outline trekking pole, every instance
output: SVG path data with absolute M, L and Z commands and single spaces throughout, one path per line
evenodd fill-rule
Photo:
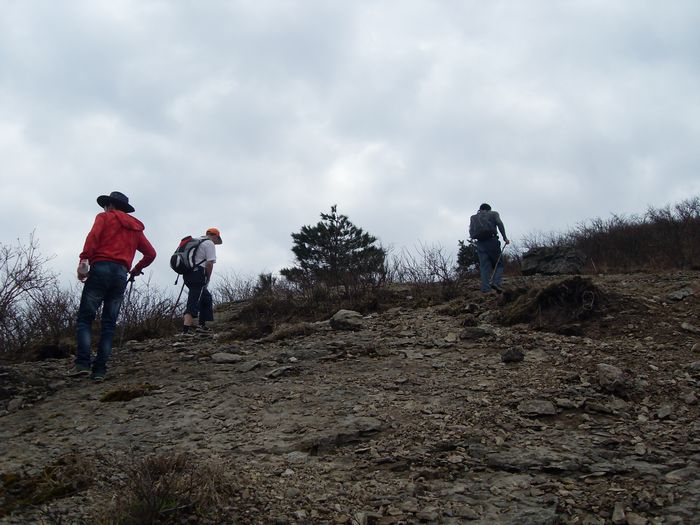
M 129 285 L 126 297 L 125 306 L 128 308 L 130 305 L 130 300 L 134 282 L 135 277 L 132 274 L 128 280 Z M 124 335 L 125 331 L 126 323 L 122 321 L 118 343 L 118 346 L 121 350 Z M 126 310 L 126 308 L 122 308 L 122 311 Z
M 174 320 L 175 316 L 175 313 L 181 297 L 184 289 L 185 284 L 183 278 L 183 282 L 178 296 L 171 313 L 171 320 Z
M 489 285 L 493 287 L 493 280 L 498 267 L 498 265 L 503 255 L 504 250 L 507 246 L 507 243 L 500 252 L 500 253 L 490 277 L 489 281 Z

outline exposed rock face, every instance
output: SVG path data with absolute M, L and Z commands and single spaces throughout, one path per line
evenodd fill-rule
M 537 274 L 546 275 L 561 275 L 580 274 L 586 262 L 586 256 L 580 251 L 572 248 L 560 247 L 539 247 L 531 249 L 523 255 L 521 265 L 521 271 L 523 275 L 533 275 Z
M 181 453 L 212 468 L 201 489 L 215 485 L 223 472 L 237 486 L 214 517 L 180 516 L 180 523 L 370 524 L 611 524 L 696 523 L 700 512 L 700 371 L 699 334 L 682 326 L 700 319 L 700 294 L 690 294 L 681 301 L 667 301 L 668 293 L 693 285 L 698 274 L 595 276 L 591 287 L 573 278 L 526 277 L 516 282 L 539 321 L 533 326 L 529 314 L 518 323 L 496 324 L 511 303 L 505 297 L 482 296 L 476 284 L 451 302 L 418 307 L 411 300 L 367 316 L 352 315 L 360 329 L 333 329 L 329 323 L 292 323 L 258 339 L 240 339 L 231 334 L 245 333 L 228 312 L 212 324 L 215 334 L 205 338 L 169 338 L 129 343 L 115 350 L 105 383 L 65 378 L 70 359 L 0 366 L 0 523 L 97 523 L 121 492 L 131 467 L 147 458 Z M 576 334 L 551 331 L 561 319 L 547 313 L 549 307 L 570 317 L 605 294 L 606 303 L 597 316 L 576 315 Z M 73 464 L 65 457 L 78 451 L 81 463 L 47 501 L 45 491 L 27 495 L 31 480 L 48 479 L 56 489 L 56 464 L 68 475 Z M 522 352 L 526 359 L 504 366 L 503 357 L 516 358 Z M 99 476 L 77 476 L 91 465 Z

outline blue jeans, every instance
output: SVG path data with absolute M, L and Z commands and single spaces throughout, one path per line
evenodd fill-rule
M 482 241 L 477 241 L 477 251 L 479 259 L 479 263 L 481 280 L 481 292 L 489 292 L 491 289 L 491 284 L 500 285 L 504 270 L 504 262 L 501 256 L 501 249 L 498 237 L 494 237 L 490 239 Z M 493 280 L 491 281 L 491 275 L 493 273 Z
M 77 352 L 75 364 L 82 367 L 91 367 L 91 347 L 92 325 L 98 309 L 102 304 L 101 327 L 101 332 L 97 350 L 97 354 L 92 364 L 92 372 L 106 374 L 107 362 L 111 354 L 114 333 L 127 282 L 127 269 L 122 265 L 116 262 L 102 261 L 93 264 L 83 288 L 76 326 Z

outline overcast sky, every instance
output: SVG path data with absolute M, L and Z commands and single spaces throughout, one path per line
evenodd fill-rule
M 215 226 L 223 232 L 216 271 L 234 271 L 244 275 L 277 270 L 293 263 L 290 234 L 317 220 L 333 204 L 359 226 L 396 249 L 423 244 L 441 245 L 453 253 L 465 233 L 469 217 L 484 200 L 500 212 L 513 242 L 535 231 L 564 230 L 590 218 L 643 212 L 648 206 L 663 206 L 700 194 L 700 3 L 696 0 L 490 0 L 298 1 L 0 0 L 0 243 L 11 243 L 35 230 L 43 254 L 56 256 L 51 265 L 72 280 L 77 258 L 98 209 L 96 196 L 118 190 L 128 195 L 160 256 L 151 268 L 156 282 L 172 283 L 168 258 L 181 236 Z

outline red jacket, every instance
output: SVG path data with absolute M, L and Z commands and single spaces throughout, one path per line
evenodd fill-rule
M 90 264 L 101 261 L 110 261 L 120 263 L 130 270 L 136 250 L 143 254 L 142 258 L 131 271 L 136 274 L 152 263 L 156 256 L 156 251 L 143 233 L 144 225 L 136 218 L 124 212 L 117 210 L 99 213 L 86 239 L 80 258 L 89 260 Z

